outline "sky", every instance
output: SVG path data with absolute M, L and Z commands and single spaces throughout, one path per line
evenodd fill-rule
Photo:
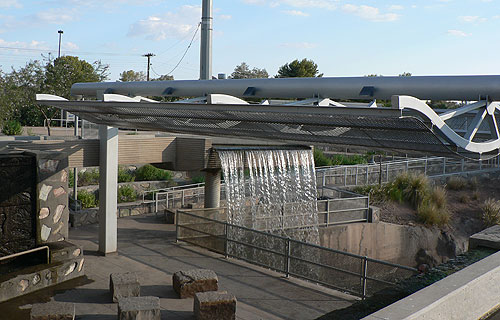
M 214 0 L 213 74 L 224 73 L 229 75 L 240 62 L 246 62 L 250 67 L 265 68 L 271 76 L 275 76 L 280 66 L 296 59 L 312 59 L 325 76 L 362 76 L 370 74 L 389 76 L 407 72 L 417 75 L 500 74 L 500 0 L 416 0 L 412 1 L 336 0 Z M 48 56 L 57 57 L 59 35 L 57 30 L 62 30 L 61 55 L 73 55 L 90 62 L 98 60 L 109 65 L 109 81 L 119 80 L 119 74 L 125 70 L 146 71 L 147 59 L 141 55 L 153 52 L 151 78 L 170 73 L 176 79 L 199 79 L 199 67 L 200 33 L 197 27 L 201 17 L 201 0 L 0 0 L 0 69 L 5 72 L 22 67 L 31 60 L 46 60 Z

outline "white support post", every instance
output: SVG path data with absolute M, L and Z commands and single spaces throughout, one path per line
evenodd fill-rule
M 100 156 L 100 160 L 99 197 L 100 201 L 99 216 L 99 252 L 103 254 L 113 253 L 117 251 L 117 194 L 118 154 L 118 129 L 99 124 Z

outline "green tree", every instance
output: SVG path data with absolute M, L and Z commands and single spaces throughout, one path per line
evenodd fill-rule
M 264 69 L 255 68 L 251 69 L 250 68 L 244 61 L 240 65 L 236 66 L 232 74 L 231 74 L 230 78 L 235 79 L 261 78 L 268 78 L 269 76 L 268 72 Z
M 92 64 L 73 56 L 63 56 L 47 63 L 45 70 L 45 78 L 42 87 L 42 92 L 57 95 L 65 98 L 70 99 L 71 95 L 70 91 L 73 84 L 83 82 L 99 82 L 107 79 L 109 66 L 97 61 Z M 60 113 L 58 109 L 53 107 L 38 105 L 38 108 L 47 122 L 48 135 L 50 135 L 50 123 L 53 118 Z
M 44 79 L 44 68 L 39 61 L 31 61 L 17 70 L 13 69 L 10 73 L 0 73 L 0 111 L 2 115 L 0 121 L 14 120 L 18 121 L 23 125 L 43 125 L 43 118 L 38 110 L 36 106 L 35 95 L 41 92 Z
M 152 81 L 163 81 L 174 80 L 174 77 L 171 75 L 162 75 L 157 78 L 152 79 Z
M 401 77 L 408 77 L 412 76 L 412 73 L 408 72 L 404 72 L 398 75 Z
M 127 70 L 129 71 L 124 71 L 121 73 L 120 74 L 120 81 L 124 82 L 135 81 L 146 81 L 146 74 L 142 71 L 137 72 L 133 70 Z
M 324 74 L 319 74 L 318 65 L 311 60 L 305 58 L 300 61 L 297 59 L 280 67 L 276 76 L 278 78 L 301 77 L 322 77 Z

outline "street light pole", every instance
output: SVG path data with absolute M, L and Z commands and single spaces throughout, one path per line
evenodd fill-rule
M 58 58 L 60 58 L 61 46 L 61 40 L 63 32 L 63 30 L 58 30 L 59 38 L 59 43 L 58 54 Z

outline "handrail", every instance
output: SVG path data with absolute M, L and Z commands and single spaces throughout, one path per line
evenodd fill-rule
M 226 257 L 233 257 L 260 266 L 284 273 L 287 277 L 290 275 L 349 292 L 360 296 L 364 299 L 367 295 L 367 282 L 368 280 L 383 284 L 393 285 L 397 283 L 377 278 L 368 275 L 368 262 L 370 262 L 417 273 L 417 269 L 389 262 L 338 250 L 324 247 L 314 244 L 270 233 L 232 224 L 226 222 L 205 217 L 183 210 L 177 210 L 176 229 L 176 242 L 180 240 L 223 254 Z M 361 281 L 360 292 L 356 292 L 349 287 L 341 287 L 335 283 L 328 283 L 315 276 L 295 270 L 291 270 L 291 260 L 317 266 L 325 269 L 358 277 Z M 291 247 L 292 243 L 295 248 L 304 247 L 306 252 L 311 252 L 311 249 L 318 249 L 322 257 L 321 252 L 326 253 L 328 252 L 357 259 L 363 263 L 360 272 L 348 270 L 309 259 L 303 256 L 299 256 L 292 254 Z M 283 242 L 284 252 L 280 252 L 273 248 L 267 248 L 239 239 L 232 239 L 228 237 L 228 229 L 234 230 L 237 234 L 241 234 L 240 230 L 248 232 L 250 234 L 259 234 L 269 238 L 278 239 Z M 282 268 L 272 263 L 266 263 L 255 258 L 250 258 L 240 254 L 234 254 L 228 251 L 228 243 L 250 248 L 275 255 L 284 261 Z M 208 235 L 224 241 L 224 252 L 220 249 L 192 241 L 193 236 L 182 237 L 178 232 L 182 228 L 199 233 Z M 195 227 L 201 223 L 194 221 L 190 221 L 185 224 L 179 222 L 180 215 L 185 215 L 197 219 L 224 226 L 224 235 L 220 234 L 213 234 L 208 231 L 198 230 Z

